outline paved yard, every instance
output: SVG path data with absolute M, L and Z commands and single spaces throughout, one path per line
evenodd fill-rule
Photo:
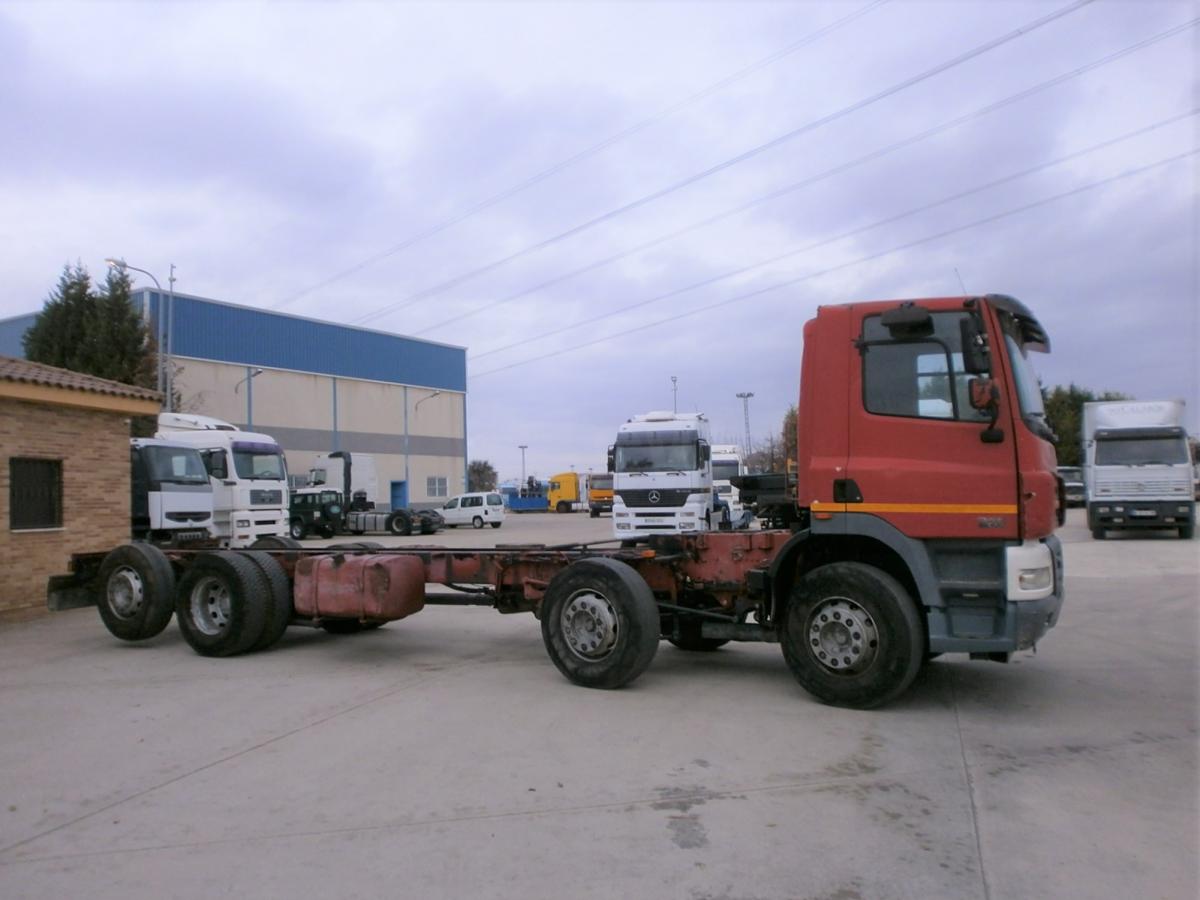
M 434 608 L 380 630 L 349 637 L 295 628 L 270 652 L 225 660 L 198 657 L 174 628 L 142 646 L 111 639 L 91 609 L 0 629 L 0 898 L 312 897 L 513 898 L 824 898 L 1194 898 L 1197 894 L 1197 611 L 1200 544 L 1156 536 L 1092 542 L 1075 510 L 1067 530 L 1068 597 L 1062 620 L 1038 649 L 1007 666 L 948 658 L 931 663 L 905 698 L 880 711 L 858 712 L 819 706 L 793 682 L 776 645 L 731 645 L 712 655 L 692 655 L 664 644 L 648 672 L 627 689 L 604 693 L 571 686 L 548 661 L 535 619 L 479 609 Z M 510 518 L 502 528 L 382 542 L 476 545 L 608 536 L 609 519 L 540 515 Z

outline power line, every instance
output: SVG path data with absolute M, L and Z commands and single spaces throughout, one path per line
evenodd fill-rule
M 879 92 L 782 134 L 708 168 L 527 247 L 421 291 L 353 320 L 354 324 L 364 323 L 407 307 L 418 301 L 440 293 L 522 257 L 572 237 L 623 214 L 646 205 L 823 126 L 892 96 L 982 55 L 1091 4 L 1095 0 L 1076 0 L 1070 4 L 916 75 L 895 84 Z
M 574 164 L 591 157 L 692 104 L 708 97 L 763 68 L 781 60 L 885 4 L 891 0 L 873 0 L 864 6 L 805 36 L 775 52 L 730 74 L 591 146 L 504 190 L 477 202 L 460 213 L 426 229 L 276 303 L 273 308 L 280 308 L 304 296 L 365 269 L 455 225 L 476 214 L 541 182 Z
M 1200 154 L 1200 146 L 1188 151 L 1063 192 L 980 219 L 853 260 L 747 292 L 710 304 L 609 335 L 472 375 L 471 378 L 478 378 L 537 362 L 660 325 L 676 321 L 721 307 L 734 302 L 750 299 L 764 294 L 941 239 L 1108 185 Z
M 1187 111 L 1028 168 L 868 224 L 706 279 L 558 328 L 469 357 L 473 361 L 516 347 L 527 345 L 530 341 L 541 340 L 705 287 L 763 267 L 878 228 L 975 194 L 980 193 L 1140 136 L 1200 113 L 1200 107 Z
M 596 270 L 748 210 L 895 152 L 994 112 L 1176 35 L 1195 26 L 1200 19 L 1194 20 L 1164 31 L 1096 60 L 980 108 L 818 173 L 769 192 L 742 204 L 648 241 L 459 314 L 411 333 L 419 336 Z M 476 355 L 477 358 L 509 348 L 512 344 Z

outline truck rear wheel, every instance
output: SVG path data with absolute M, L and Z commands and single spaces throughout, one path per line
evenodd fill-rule
M 589 513 L 591 518 L 598 518 L 600 515 L 600 510 L 596 508 L 590 508 Z
M 569 513 L 571 510 L 571 503 L 565 500 L 557 501 L 556 508 L 556 513 L 560 514 Z
M 160 549 L 150 544 L 134 543 L 118 547 L 107 554 L 100 568 L 99 581 L 101 588 L 97 604 L 102 621 L 110 633 L 121 640 L 132 641 L 146 640 L 160 634 L 169 623 L 174 610 L 175 578 L 172 566 Z
M 386 522 L 386 530 L 390 533 L 397 536 L 409 536 L 412 532 L 412 519 L 405 511 L 396 511 L 391 514 Z
M 906 591 L 896 579 L 875 567 L 859 563 L 834 563 L 812 570 L 798 582 L 789 598 L 780 635 L 784 657 L 800 685 L 817 699 L 828 704 L 862 709 L 876 707 L 900 695 L 913 681 L 924 659 L 925 639 L 920 613 Z
M 1179 537 L 1184 540 L 1190 540 L 1194 538 L 1194 524 L 1185 526 L 1181 526 L 1178 530 Z
M 238 553 L 255 565 L 266 579 L 268 590 L 267 596 L 268 604 L 266 620 L 262 633 L 250 649 L 256 651 L 267 649 L 279 641 L 285 632 L 293 615 L 292 587 L 284 568 L 268 553 L 264 551 L 246 550 Z
M 605 558 L 576 561 L 554 577 L 546 590 L 540 613 L 544 643 L 554 664 L 571 682 L 587 687 L 617 689 L 634 680 L 648 667 L 659 647 L 659 612 L 650 588 L 638 573 L 625 563 Z
M 267 578 L 252 561 L 234 552 L 221 551 L 198 555 L 179 581 L 176 602 L 176 611 L 181 632 L 190 646 L 201 655 L 219 657 L 232 655 L 250 650 L 262 635 L 267 621 L 269 588 Z

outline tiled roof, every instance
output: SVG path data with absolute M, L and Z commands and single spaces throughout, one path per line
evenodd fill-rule
M 143 400 L 158 400 L 162 397 L 159 392 L 60 368 L 0 355 L 0 381 L 11 381 Z

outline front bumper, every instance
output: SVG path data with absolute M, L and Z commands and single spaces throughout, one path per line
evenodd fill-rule
M 1185 500 L 1157 501 L 1118 500 L 1089 503 L 1087 509 L 1088 528 L 1093 529 L 1177 528 L 1190 525 L 1194 522 L 1195 500 Z

